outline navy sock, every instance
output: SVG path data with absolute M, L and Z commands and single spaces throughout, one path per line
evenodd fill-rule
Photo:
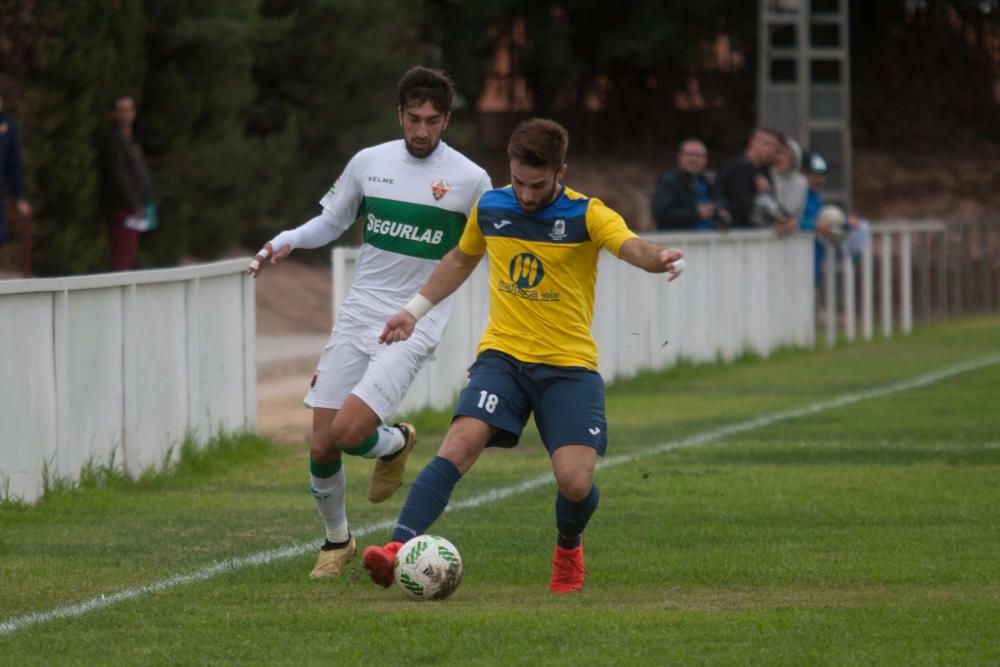
M 597 508 L 600 494 L 595 484 L 586 498 L 578 502 L 573 502 L 565 498 L 561 493 L 557 493 L 556 506 L 556 521 L 558 533 L 557 544 L 564 549 L 573 549 L 580 545 L 581 536 L 591 517 Z
M 462 475 L 456 466 L 446 459 L 439 456 L 433 459 L 418 475 L 413 484 L 398 519 L 392 537 L 392 541 L 405 542 L 411 538 L 425 533 L 447 506 L 452 490 Z

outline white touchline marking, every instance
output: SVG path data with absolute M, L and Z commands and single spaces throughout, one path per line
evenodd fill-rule
M 832 399 L 759 417 L 659 445 L 639 452 L 608 457 L 598 463 L 598 469 L 615 466 L 680 448 L 700 446 L 735 434 L 748 432 L 779 422 L 867 400 L 927 386 L 972 370 L 977 370 L 1000 362 L 1000 354 L 994 354 L 905 380 L 868 390 L 848 394 Z M 0 623 L 0 637 L 49 621 L 78 616 L 122 602 L 133 600 L 148 594 L 164 591 L 180 585 L 207 580 L 225 572 L 299 556 L 315 550 L 317 544 L 313 541 L 266 551 L 245 557 L 223 560 L 189 574 L 177 575 L 149 585 L 124 589 L 110 595 L 101 595 L 78 604 L 19 616 Z M 476 508 L 553 483 L 551 472 L 513 485 L 493 489 L 462 501 L 451 503 L 445 511 Z M 387 519 L 351 531 L 356 538 L 394 527 L 395 519 Z

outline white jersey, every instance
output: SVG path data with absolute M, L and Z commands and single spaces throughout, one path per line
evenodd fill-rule
M 469 211 L 480 195 L 492 188 L 490 178 L 483 169 L 442 141 L 428 158 L 416 158 L 407 151 L 404 140 L 399 139 L 362 150 L 351 159 L 338 180 L 319 203 L 335 218 L 334 226 L 345 229 L 360 218 L 364 225 L 363 244 L 358 255 L 353 285 L 342 307 L 342 312 L 360 320 L 382 324 L 411 299 L 426 282 L 440 259 L 456 245 L 463 231 Z M 437 304 L 417 325 L 438 344 L 451 311 L 452 301 L 450 297 Z

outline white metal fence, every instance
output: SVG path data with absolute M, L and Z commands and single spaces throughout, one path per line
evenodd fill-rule
M 772 232 L 745 232 L 728 234 L 703 233 L 647 235 L 643 237 L 685 250 L 688 267 L 682 277 L 670 284 L 662 274 L 647 274 L 604 252 L 600 256 L 593 329 L 600 350 L 599 369 L 605 380 L 630 377 L 643 370 L 664 369 L 681 360 L 702 361 L 729 360 L 748 350 L 765 356 L 779 346 L 812 346 L 815 334 L 815 294 L 813 286 L 813 237 L 807 234 L 779 240 Z M 400 409 L 404 412 L 429 407 L 449 407 L 463 384 L 486 320 L 487 306 L 486 266 L 484 261 L 457 294 L 453 315 L 434 359 L 422 369 Z M 352 282 L 357 249 L 338 247 L 333 250 L 333 312 L 335 318 Z
M 192 267 L 55 279 L 0 281 L 0 495 L 32 501 L 42 493 L 44 477 L 75 478 L 85 464 L 117 464 L 132 476 L 161 463 L 188 434 L 201 443 L 218 430 L 254 429 L 256 419 L 255 321 L 253 281 L 245 275 L 246 259 Z M 765 356 L 779 346 L 813 346 L 815 338 L 817 307 L 811 234 L 781 239 L 766 231 L 733 233 L 669 233 L 645 237 L 685 250 L 689 267 L 679 280 L 668 284 L 664 276 L 647 274 L 603 252 L 600 259 L 593 330 L 600 349 L 599 371 L 609 380 L 669 367 L 681 360 L 716 361 L 751 351 Z M 821 315 L 828 343 L 875 334 L 877 304 L 881 334 L 910 331 L 915 320 L 926 322 L 972 312 L 1000 310 L 1000 221 L 946 224 L 937 222 L 873 225 L 870 246 L 857 262 L 828 253 Z M 454 314 L 433 361 L 420 372 L 400 411 L 448 407 L 460 390 L 487 317 L 486 263 L 457 293 Z M 333 310 L 335 318 L 353 278 L 356 248 L 333 249 Z
M 63 278 L 0 281 L 0 494 L 33 502 L 43 491 L 44 476 L 75 479 L 85 465 L 121 465 L 130 476 L 163 463 L 171 451 L 189 434 L 201 443 L 216 432 L 254 429 L 256 421 L 255 315 L 253 282 L 245 275 L 246 259 L 190 267 Z
M 897 331 L 910 333 L 916 321 L 924 324 L 966 314 L 1000 311 L 1000 219 L 973 221 L 902 221 L 870 225 L 871 240 L 860 257 L 852 257 L 828 245 L 823 270 L 822 296 L 819 313 L 827 346 L 834 346 L 839 339 L 849 342 L 859 336 L 870 340 L 877 332 L 887 337 Z

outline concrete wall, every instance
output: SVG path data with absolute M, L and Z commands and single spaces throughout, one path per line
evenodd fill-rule
M 44 477 L 74 479 L 88 462 L 101 466 L 114 462 L 134 477 L 151 466 L 160 466 L 189 434 L 202 443 L 219 431 L 253 430 L 256 420 L 255 320 L 253 282 L 245 275 L 246 259 L 190 267 L 64 278 L 0 281 L 0 494 L 32 502 L 42 494 Z

